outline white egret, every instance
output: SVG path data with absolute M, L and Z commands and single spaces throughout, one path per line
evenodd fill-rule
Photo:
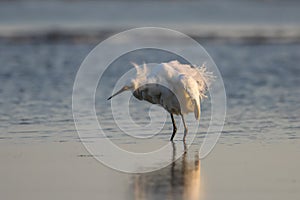
M 196 120 L 200 120 L 201 104 L 200 106 L 201 101 L 204 97 L 212 78 L 212 74 L 206 71 L 204 64 L 200 67 L 186 64 L 182 64 L 177 61 L 173 61 L 166 63 L 156 64 L 150 67 L 145 64 L 142 66 L 132 63 L 136 70 L 136 76 L 128 80 L 126 84 L 117 92 L 108 98 L 108 100 L 117 95 L 125 91 L 132 91 L 133 95 L 138 99 L 147 101 L 153 104 L 157 104 L 161 106 L 170 113 L 173 126 L 173 132 L 170 140 L 172 141 L 176 133 L 177 129 L 173 115 L 180 115 L 184 126 L 184 135 L 183 139 L 184 141 L 188 131 L 184 118 L 184 115 L 190 112 L 194 112 Z

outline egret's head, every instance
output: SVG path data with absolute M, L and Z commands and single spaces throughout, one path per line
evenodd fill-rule
M 131 80 L 128 80 L 126 84 L 117 92 L 108 98 L 107 100 L 109 100 L 113 97 L 125 91 L 133 91 L 137 89 L 138 88 L 138 84 L 137 80 L 133 79 L 129 79 Z

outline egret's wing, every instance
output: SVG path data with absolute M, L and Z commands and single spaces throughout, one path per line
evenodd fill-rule
M 206 68 L 205 63 L 200 67 L 201 66 L 194 66 L 186 64 L 182 64 L 175 60 L 168 63 L 166 64 L 168 65 L 177 71 L 181 74 L 188 76 L 194 79 L 198 84 L 198 89 L 200 94 L 200 98 L 206 97 L 205 94 L 212 81 L 213 81 L 215 77 L 213 76 L 211 72 L 207 72 Z
M 179 81 L 182 86 L 187 94 L 188 94 L 192 101 L 194 105 L 194 114 L 196 119 L 199 120 L 200 118 L 200 111 L 201 113 L 200 104 L 200 99 L 197 81 L 196 81 L 191 77 L 184 75 L 180 75 L 180 81 Z

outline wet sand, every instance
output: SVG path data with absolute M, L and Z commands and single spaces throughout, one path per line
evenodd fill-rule
M 2 143 L 0 147 L 0 191 L 2 199 L 90 199 L 94 198 L 101 199 L 221 199 L 297 199 L 300 194 L 300 175 L 299 171 L 300 165 L 299 159 L 300 149 L 300 144 L 298 140 L 292 140 L 270 144 L 266 144 L 257 142 L 233 145 L 218 144 L 211 154 L 199 162 L 197 158 L 197 149 L 192 147 L 178 160 L 173 164 L 161 170 L 141 175 L 121 173 L 104 166 L 87 153 L 80 142 L 63 142 L 59 143 L 49 142 L 30 144 L 18 144 Z M 178 140 L 174 146 L 183 144 Z

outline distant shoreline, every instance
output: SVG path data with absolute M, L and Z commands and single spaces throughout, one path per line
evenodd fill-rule
M 224 27 L 218 26 L 197 26 L 197 28 L 185 28 L 181 30 L 177 30 L 199 41 L 234 42 L 257 43 L 300 43 L 300 27 L 289 26 L 283 27 L 276 27 L 242 26 L 228 26 Z M 120 32 L 130 29 L 131 28 L 88 28 L 84 30 L 77 28 L 64 28 L 66 29 L 59 28 L 47 29 L 30 29 L 32 30 L 21 29 L 7 30 L 3 31 L 0 26 L 0 41 L 15 42 L 76 42 L 80 43 L 98 42 Z

